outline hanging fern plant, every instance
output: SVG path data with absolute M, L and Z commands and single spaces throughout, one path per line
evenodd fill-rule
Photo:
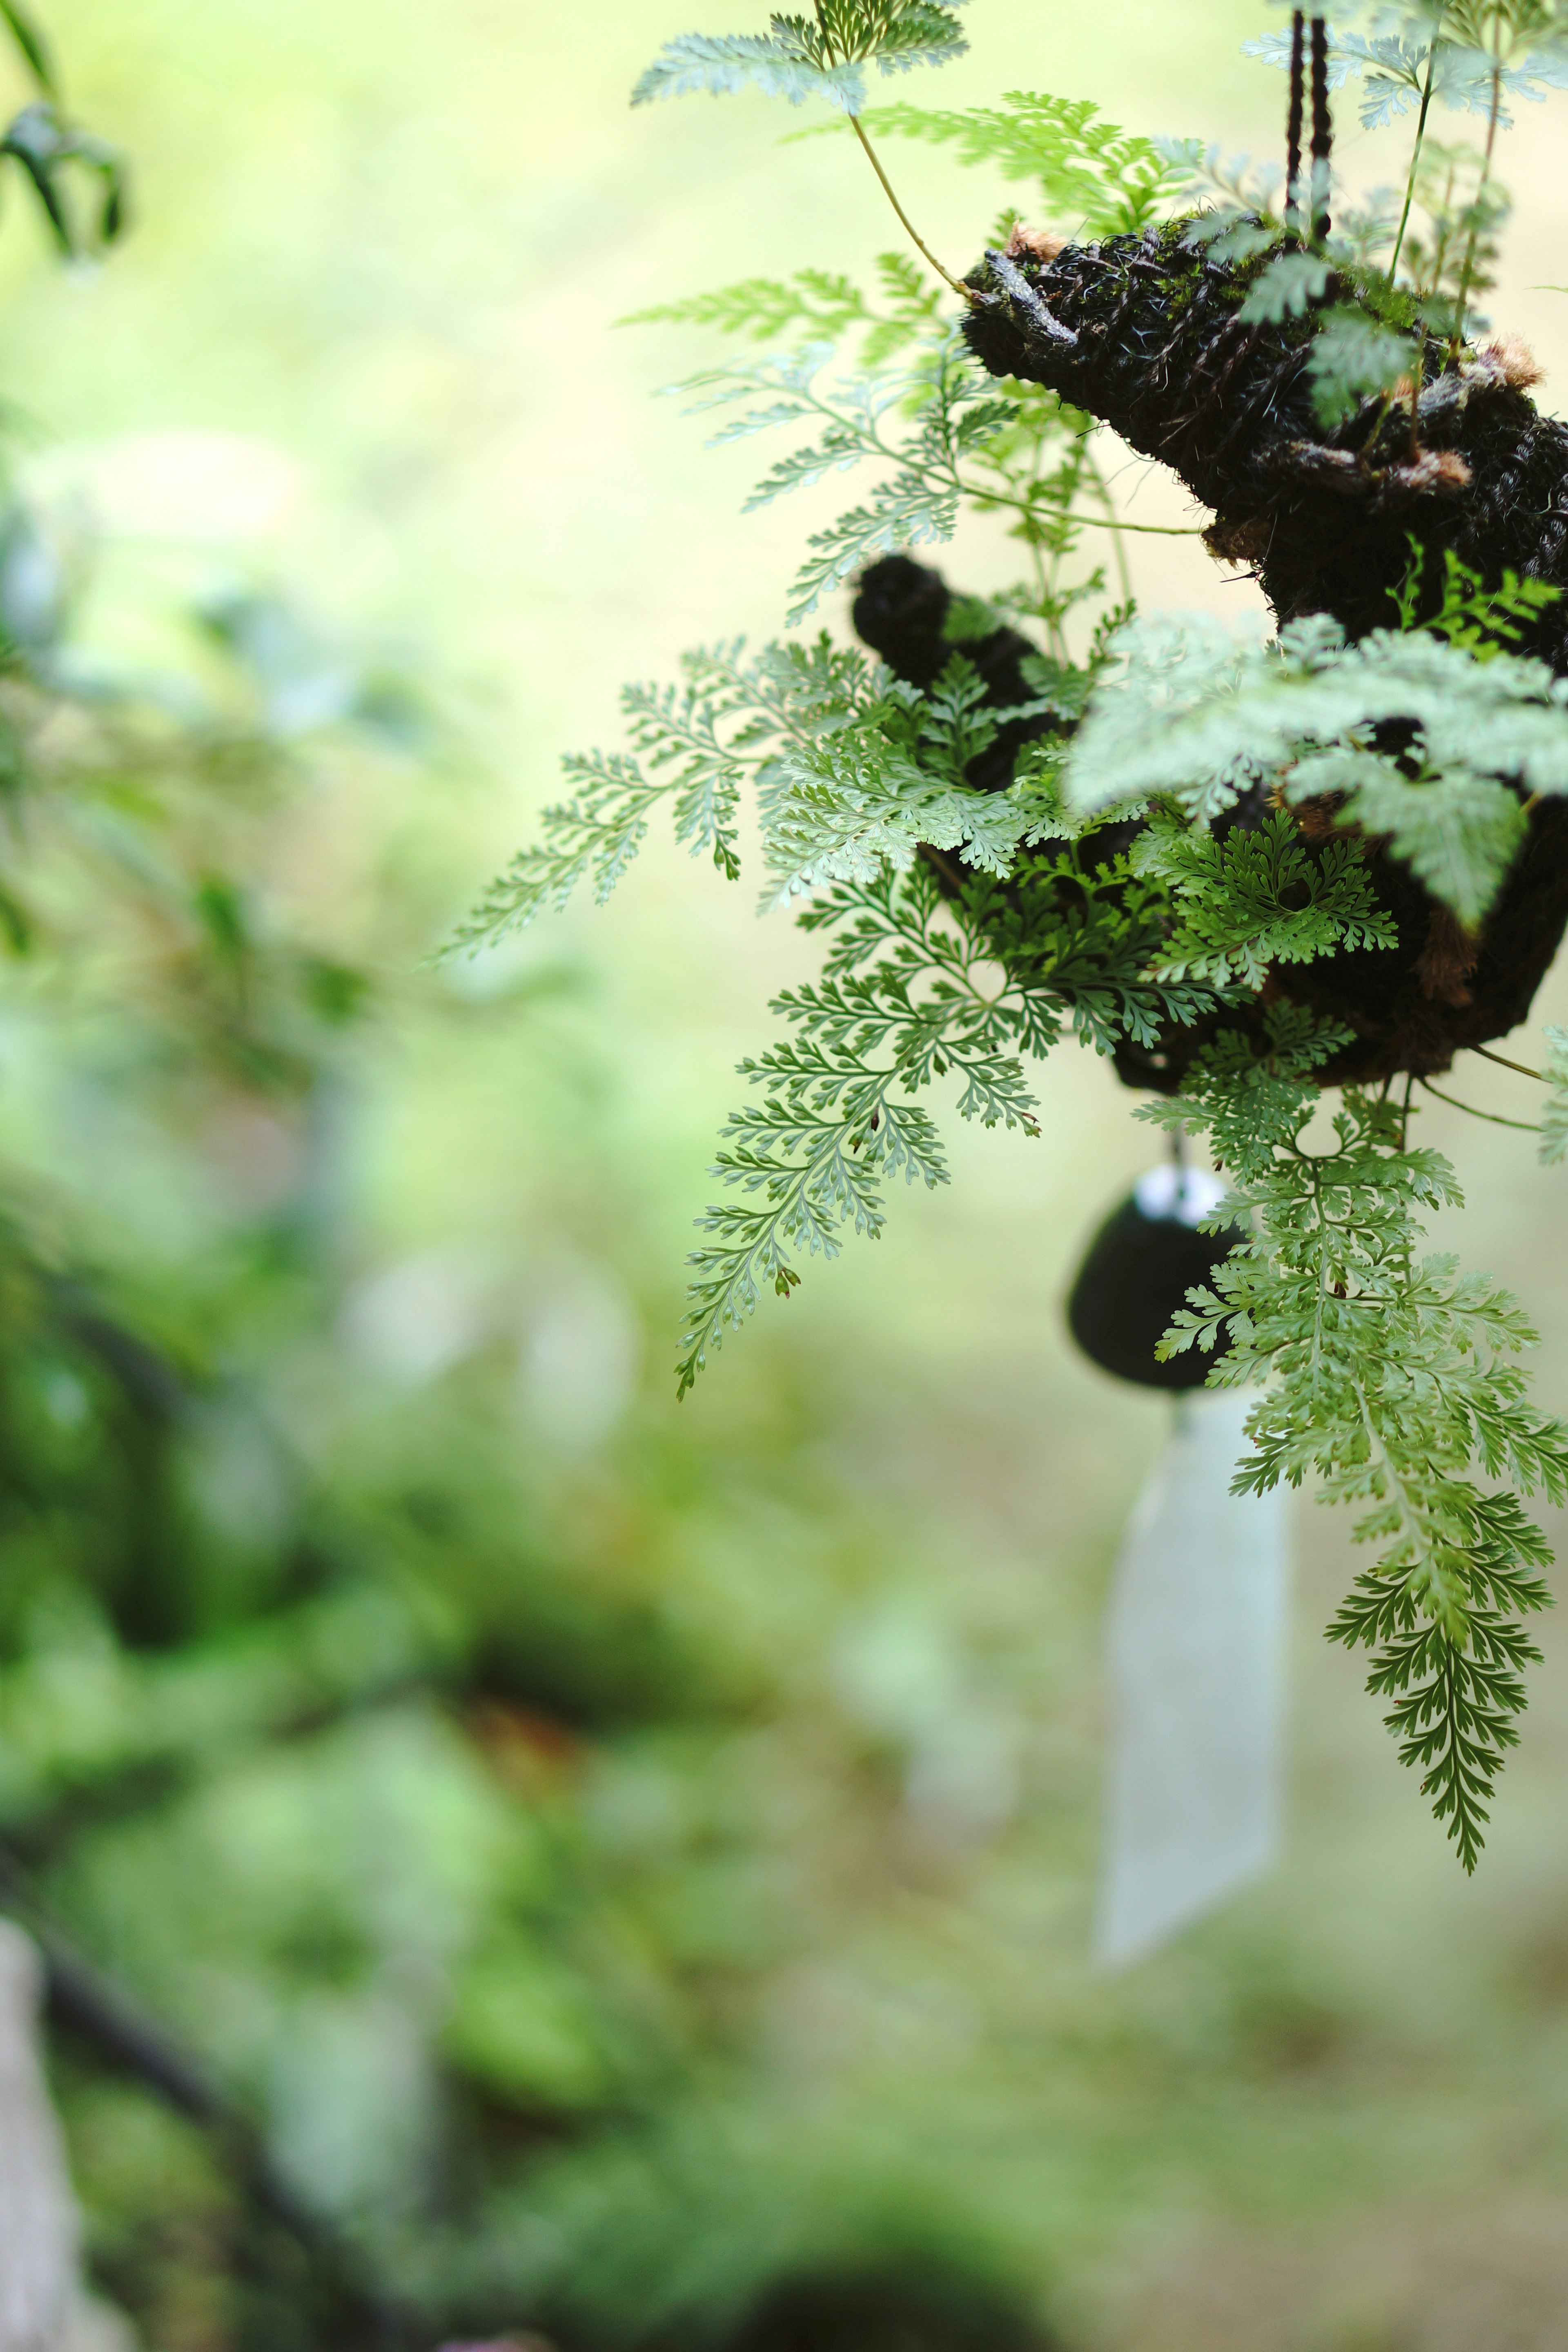
M 1149 1097 L 1138 1116 L 1208 1139 L 1230 1189 L 1205 1229 L 1239 1241 L 1176 1316 L 1160 1352 L 1199 1351 L 1212 1385 L 1257 1384 L 1238 1491 L 1317 1477 L 1374 1553 L 1329 1632 L 1374 1653 L 1370 1684 L 1468 1871 L 1475 1867 L 1495 1776 L 1515 1733 L 1550 1552 L 1520 1496 L 1568 1497 L 1568 1430 L 1531 1404 L 1519 1359 L 1535 1336 L 1510 1295 L 1421 1248 L 1423 1220 L 1459 1196 L 1451 1167 L 1412 1136 L 1415 1094 L 1522 1021 L 1568 922 L 1568 428 L 1537 411 L 1531 354 L 1481 316 L 1509 205 L 1495 166 L 1510 105 L 1568 81 L 1564 0 L 1395 0 L 1334 31 L 1301 14 L 1252 48 L 1289 75 L 1283 172 L 1125 134 L 1085 103 L 1025 92 L 961 113 L 867 104 L 873 79 L 962 52 L 959 18 L 925 0 L 825 0 L 761 33 L 673 39 L 633 100 L 758 87 L 797 106 L 818 100 L 858 142 L 926 267 L 885 255 L 873 289 L 810 268 L 641 314 L 703 325 L 752 347 L 682 387 L 723 441 L 763 431 L 795 434 L 750 505 L 859 467 L 872 487 L 808 544 L 787 605 L 792 627 L 851 583 L 854 632 L 693 652 L 677 686 L 627 689 L 630 751 L 567 761 L 572 791 L 473 914 L 458 944 L 486 946 L 590 881 L 602 900 L 666 802 L 678 836 L 734 879 L 741 798 L 754 794 L 768 870 L 764 898 L 824 939 L 822 978 L 775 1000 L 786 1034 L 742 1071 L 756 1091 L 726 1126 L 678 1374 L 682 1394 L 765 1287 L 787 1296 L 805 1259 L 882 1227 L 889 1182 L 947 1181 L 925 1088 L 947 1081 L 964 1117 L 1037 1132 L 1028 1067 L 1070 1030 Z M 1279 634 L 1255 644 L 1204 615 L 1138 616 L 1126 561 L 1135 527 L 1114 511 L 1098 428 L 1169 467 L 1211 511 L 1209 551 L 1259 579 Z M 1005 217 L 967 277 L 951 276 L 914 232 L 873 141 L 928 140 L 1036 189 L 1047 226 Z M 1332 181 L 1330 90 L 1359 78 L 1362 122 L 1405 141 L 1400 194 L 1357 205 Z M 910 551 L 949 539 L 967 509 L 1019 543 L 1023 578 L 987 601 L 958 593 Z M 1545 1159 L 1568 1154 L 1568 1033 L 1552 1033 L 1539 1143 Z M 1469 115 L 1479 143 L 1436 138 L 1440 110 Z M 1327 1089 L 1338 1091 L 1327 1148 L 1308 1136 Z

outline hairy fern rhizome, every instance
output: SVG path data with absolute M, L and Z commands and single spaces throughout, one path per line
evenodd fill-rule
M 1568 1495 L 1568 1431 L 1530 1405 L 1518 1360 L 1534 1336 L 1510 1297 L 1420 1248 L 1422 1218 L 1459 1195 L 1451 1167 L 1411 1138 L 1412 1094 L 1521 1022 L 1568 922 L 1568 433 L 1535 408 L 1531 355 L 1481 315 L 1509 205 L 1497 168 L 1510 109 L 1568 80 L 1568 0 L 1392 0 L 1251 45 L 1291 75 L 1284 170 L 1125 132 L 1082 102 L 1016 90 L 996 107 L 944 112 L 869 101 L 879 82 L 963 51 L 959 16 L 930 0 L 822 0 L 759 31 L 673 38 L 638 84 L 634 100 L 759 89 L 857 140 L 921 258 L 882 256 L 869 288 L 808 266 L 650 312 L 740 343 L 679 387 L 719 439 L 786 436 L 752 504 L 855 474 L 847 509 L 809 537 L 786 610 L 795 625 L 850 583 L 859 652 L 832 635 L 693 653 L 678 686 L 627 689 L 630 750 L 568 761 L 571 789 L 459 935 L 482 947 L 591 880 L 603 898 L 665 802 L 679 838 L 733 879 L 742 796 L 760 814 L 769 905 L 790 905 L 826 944 L 822 978 L 775 1001 L 786 1035 L 742 1069 L 756 1093 L 729 1124 L 717 1171 L 731 1189 L 700 1223 L 680 1391 L 767 1287 L 787 1295 L 803 1258 L 881 1227 L 889 1183 L 946 1181 L 939 1133 L 919 1097 L 948 1081 L 965 1118 L 1035 1130 L 1027 1066 L 1069 1028 L 1152 1097 L 1141 1115 L 1206 1135 L 1233 1187 L 1212 1223 L 1248 1233 L 1163 1343 L 1212 1351 L 1215 1384 L 1259 1383 L 1238 1488 L 1318 1478 L 1374 1553 L 1330 1632 L 1373 1652 L 1371 1683 L 1468 1870 L 1519 1709 L 1548 1549 L 1518 1497 Z M 1174 470 L 1210 510 L 1209 551 L 1258 574 L 1280 627 L 1261 646 L 1199 616 L 1140 619 L 1131 606 L 1131 524 L 1115 511 L 1096 436 L 1102 426 Z M 959 276 L 930 252 L 898 199 L 878 142 L 931 141 L 1036 196 L 1044 226 L 1003 214 L 979 265 Z M 985 601 L 957 594 L 910 551 L 950 540 L 962 514 L 989 519 L 1020 551 L 1016 583 Z M 1327 92 L 1357 84 L 1363 124 L 1402 144 L 1395 189 L 1361 201 L 1332 176 Z M 1549 1032 L 1541 1123 L 1542 1157 L 1568 1153 L 1568 1033 Z M 1342 1090 L 1327 1145 L 1311 1140 L 1325 1087 Z

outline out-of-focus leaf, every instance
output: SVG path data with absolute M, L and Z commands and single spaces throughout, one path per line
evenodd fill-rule
M 41 90 L 51 100 L 59 102 L 60 93 L 48 49 L 43 36 L 27 13 L 13 0 L 0 0 L 0 17 Z

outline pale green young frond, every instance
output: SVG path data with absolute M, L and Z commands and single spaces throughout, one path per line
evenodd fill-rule
M 770 794 L 764 845 L 773 880 L 766 903 L 778 906 L 828 882 L 872 880 L 885 863 L 900 872 L 908 868 L 922 844 L 935 850 L 955 852 L 963 863 L 1001 877 L 1011 871 L 1021 837 L 1035 817 L 1034 806 L 1012 795 L 974 791 L 942 776 L 889 740 L 878 727 L 823 738 L 783 754 Z
M 778 780 L 771 793 L 766 850 L 773 878 L 768 903 L 780 905 L 826 882 L 874 880 L 885 860 L 900 872 L 910 866 L 921 841 L 950 848 L 962 837 L 964 814 L 960 795 L 874 728 L 829 737 L 785 754 L 780 761 Z M 986 795 L 963 794 L 980 811 Z
M 933 485 L 925 476 L 904 469 L 875 490 L 868 502 L 850 510 L 826 530 L 811 534 L 807 543 L 810 551 L 795 576 L 787 609 L 787 621 L 793 626 L 815 612 L 823 598 L 874 557 L 900 548 L 951 540 L 957 522 L 960 495 L 957 486 Z
M 1243 640 L 1206 615 L 1137 620 L 1117 638 L 1118 661 L 1097 689 L 1066 764 L 1067 798 L 1083 809 L 1132 794 L 1170 793 L 1204 824 L 1258 781 L 1277 781 L 1291 802 L 1342 791 L 1352 798 L 1347 819 L 1394 835 L 1397 849 L 1467 924 L 1489 907 L 1522 835 L 1518 793 L 1568 793 L 1568 688 L 1542 665 L 1489 645 L 1477 652 L 1424 631 L 1376 631 L 1354 646 L 1322 617 L 1289 625 L 1272 644 Z M 1377 727 L 1397 721 L 1413 740 L 1401 763 L 1372 748 Z
M 1550 1090 L 1540 1124 L 1539 1158 L 1543 1164 L 1557 1164 L 1568 1158 L 1568 1028 L 1549 1025 L 1543 1033 L 1550 1049 L 1545 1074 Z
M 1363 85 L 1357 112 L 1363 129 L 1381 129 L 1419 108 L 1427 86 L 1430 15 L 1426 23 L 1409 23 L 1394 30 L 1368 35 L 1335 26 L 1330 27 L 1328 47 L 1329 86 L 1332 90 L 1359 77 Z M 1486 117 L 1492 101 L 1492 61 L 1476 48 L 1439 38 L 1431 79 L 1431 100 L 1445 108 Z M 1245 52 L 1287 70 L 1290 63 L 1291 36 L 1283 30 L 1244 44 Z M 1504 65 L 1500 78 L 1504 91 L 1536 99 L 1542 95 L 1534 76 L 1521 68 Z
M 1237 314 L 1240 323 L 1276 323 L 1303 315 L 1323 294 L 1333 273 L 1331 261 L 1321 254 L 1301 250 L 1289 250 L 1274 257 L 1254 280 Z
M 784 280 L 754 278 L 678 301 L 648 307 L 626 315 L 621 324 L 666 323 L 711 327 L 719 332 L 761 341 L 777 340 L 794 332 L 833 342 L 869 317 L 864 295 L 846 275 L 808 268 Z
M 1485 916 L 1524 841 L 1529 826 L 1521 801 L 1509 785 L 1452 757 L 1440 772 L 1424 767 L 1413 777 L 1392 757 L 1370 750 L 1348 747 L 1302 758 L 1284 788 L 1290 802 L 1337 793 L 1343 796 L 1342 822 L 1357 824 L 1368 835 L 1387 837 L 1391 847 L 1433 894 L 1450 908 L 1464 926 L 1474 926 Z
M 1095 104 L 1037 92 L 1010 91 L 997 109 L 933 110 L 901 103 L 868 111 L 866 124 L 879 136 L 900 136 L 951 147 L 964 165 L 992 167 L 1005 180 L 1034 182 L 1047 215 L 1089 237 L 1139 230 L 1154 218 L 1181 179 L 1182 170 L 1148 140 L 1100 119 Z
M 819 441 L 793 451 L 775 462 L 743 503 L 742 512 L 751 513 L 794 489 L 813 488 L 831 472 L 848 472 L 870 455 L 864 436 L 847 425 L 836 423 L 828 426 Z
M 874 62 L 883 75 L 908 70 L 916 65 L 948 63 L 968 47 L 952 8 L 961 0 L 819 0 L 812 16 L 773 13 L 767 36 L 686 34 L 668 41 L 633 89 L 632 105 L 693 93 L 729 94 L 750 86 L 796 105 L 816 97 L 851 116 L 859 113 L 865 102 L 865 66 Z
M 1312 382 L 1314 411 L 1326 428 L 1336 427 L 1356 413 L 1365 402 L 1389 394 L 1414 366 L 1415 347 L 1411 339 L 1392 330 L 1357 308 L 1341 304 L 1321 314 L 1308 356 L 1308 371 Z
M 950 328 L 943 326 L 915 366 L 838 379 L 825 390 L 819 383 L 832 349 L 813 343 L 795 353 L 710 369 L 669 388 L 688 397 L 688 415 L 725 407 L 737 411 L 709 438 L 711 446 L 791 424 L 816 425 L 819 438 L 777 462 L 747 500 L 747 511 L 871 457 L 896 468 L 865 502 L 808 539 L 808 555 L 795 582 L 787 614 L 792 626 L 816 610 L 822 597 L 875 556 L 892 549 L 951 538 L 964 495 L 997 496 L 994 487 L 981 492 L 959 471 L 1012 432 L 1019 415 L 1018 403 L 994 395 Z
M 758 342 L 799 339 L 835 346 L 858 331 L 863 331 L 862 361 L 867 369 L 876 371 L 890 358 L 935 332 L 946 289 L 900 251 L 879 255 L 875 266 L 879 290 L 868 294 L 841 273 L 815 268 L 803 268 L 785 279 L 753 278 L 679 301 L 654 306 L 628 314 L 620 324 L 664 323 L 698 326 Z
M 709 35 L 691 33 L 670 39 L 634 86 L 632 105 L 697 93 L 725 96 L 752 86 L 796 106 L 816 97 L 849 114 L 858 113 L 865 101 L 865 80 L 860 66 L 853 63 L 820 64 L 787 36 Z

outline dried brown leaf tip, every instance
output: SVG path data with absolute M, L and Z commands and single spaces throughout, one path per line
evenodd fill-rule
M 1473 479 L 1472 468 L 1465 457 L 1456 450 L 1425 450 L 1405 465 L 1389 468 L 1386 478 L 1389 484 L 1412 493 L 1426 492 L 1452 495 L 1468 487 Z
M 1479 359 L 1491 371 L 1495 372 L 1510 389 L 1528 391 L 1542 381 L 1544 371 L 1521 336 L 1510 332 L 1496 337 L 1482 349 Z
M 1015 221 L 1005 249 L 1006 257 L 1013 261 L 1032 260 L 1046 267 L 1066 249 L 1068 239 L 1048 230 L 1028 227 L 1020 221 Z

